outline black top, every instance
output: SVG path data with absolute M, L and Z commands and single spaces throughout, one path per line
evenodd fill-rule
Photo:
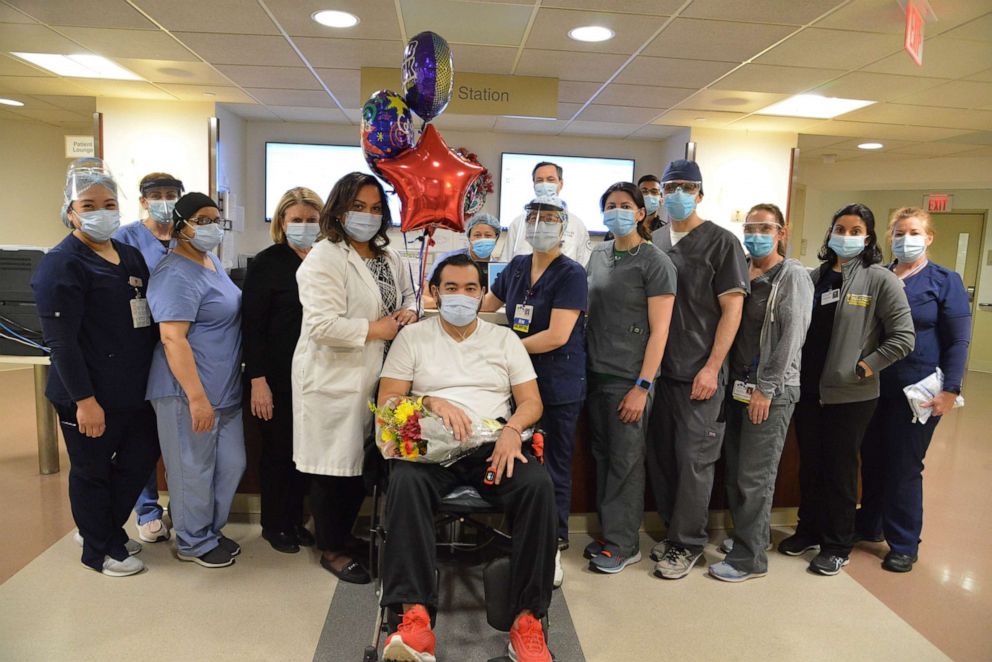
M 42 258 L 31 282 L 42 327 L 44 343 L 51 348 L 51 368 L 45 395 L 54 403 L 68 407 L 74 403 L 95 396 L 102 409 L 122 411 L 143 407 L 153 349 L 158 339 L 157 326 L 151 323 L 141 328 L 134 328 L 131 300 L 145 298 L 149 275 L 145 261 L 138 249 L 111 239 L 121 261 L 116 265 L 102 258 L 74 235 L 70 234 Z
M 300 334 L 302 317 L 296 273 L 303 260 L 286 244 L 275 244 L 256 255 L 248 267 L 242 294 L 243 345 L 246 375 L 249 379 L 264 376 L 272 391 L 291 392 L 291 368 L 294 351 Z
M 779 263 L 750 281 L 750 294 L 745 301 L 740 326 L 730 353 L 730 374 L 732 379 L 745 379 L 753 383 L 757 378 L 757 369 L 759 362 L 761 332 L 765 321 L 767 306 L 774 280 L 782 269 L 784 262 Z
M 831 291 L 840 289 L 843 279 L 843 273 L 831 270 L 825 273 L 815 286 L 811 321 L 803 347 L 800 373 L 801 393 L 805 396 L 818 398 L 820 381 L 831 342 L 834 319 L 838 301 L 823 304 L 823 295 Z

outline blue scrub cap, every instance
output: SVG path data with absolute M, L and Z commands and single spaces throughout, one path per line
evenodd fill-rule
M 697 162 L 683 159 L 678 159 L 669 163 L 665 170 L 661 180 L 663 184 L 670 181 L 680 181 L 699 182 L 702 189 L 702 177 L 700 169 Z
M 466 236 L 470 235 L 471 231 L 476 225 L 483 224 L 491 226 L 499 237 L 501 230 L 500 221 L 493 215 L 486 213 L 479 213 L 472 217 L 466 224 Z
M 93 186 L 101 186 L 109 190 L 114 196 L 118 196 L 118 188 L 115 178 L 104 162 L 98 158 L 83 158 L 72 161 L 67 170 L 63 204 L 61 208 L 61 221 L 71 230 L 73 226 L 68 217 L 68 210 L 73 200 L 78 199 L 81 194 Z

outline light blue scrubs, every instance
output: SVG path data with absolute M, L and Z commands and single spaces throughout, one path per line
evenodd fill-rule
M 155 347 L 146 395 L 156 412 L 160 442 L 169 480 L 171 513 L 179 552 L 189 556 L 201 556 L 216 547 L 222 528 L 226 523 L 237 487 L 245 468 L 245 455 L 241 409 L 241 292 L 224 271 L 219 259 L 208 252 L 216 271 L 212 271 L 172 251 L 159 264 L 150 278 L 148 297 L 153 319 L 157 322 L 178 321 L 191 322 L 187 338 L 192 349 L 198 375 L 214 412 L 214 426 L 209 432 L 193 433 L 187 397 L 168 365 L 162 344 Z
M 122 225 L 113 235 L 113 239 L 136 248 L 140 251 L 150 272 L 154 271 L 159 262 L 167 255 L 169 249 L 139 220 L 135 222 Z M 137 517 L 138 524 L 143 525 L 152 521 L 162 519 L 163 509 L 158 502 L 157 470 L 153 470 L 149 478 L 137 500 L 133 509 Z M 174 239 L 170 244 L 174 244 Z

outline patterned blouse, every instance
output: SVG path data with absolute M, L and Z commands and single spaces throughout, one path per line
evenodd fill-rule
M 397 287 L 388 262 L 385 257 L 381 256 L 380 257 L 364 258 L 365 263 L 377 284 L 382 298 L 382 308 L 380 312 L 382 316 L 390 315 L 398 308 L 398 296 Z

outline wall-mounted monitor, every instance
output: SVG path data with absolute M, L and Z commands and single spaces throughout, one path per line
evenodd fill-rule
M 534 197 L 532 174 L 535 165 L 542 161 L 549 161 L 562 166 L 564 186 L 561 195 L 570 212 L 581 218 L 590 233 L 605 233 L 608 229 L 603 225 L 599 202 L 600 196 L 612 184 L 619 181 L 633 181 L 635 161 L 631 159 L 511 153 L 503 152 L 502 156 L 499 193 L 499 215 L 502 226 L 508 227 L 516 217 L 523 213 L 523 206 Z
M 365 161 L 361 148 L 357 146 L 267 142 L 265 148 L 265 206 L 266 220 L 271 221 L 275 209 L 282 195 L 291 188 L 301 186 L 313 189 L 325 202 L 335 183 L 346 174 L 356 171 L 373 174 Z M 389 193 L 390 187 L 385 184 L 394 226 L 400 226 L 400 203 L 397 195 Z

